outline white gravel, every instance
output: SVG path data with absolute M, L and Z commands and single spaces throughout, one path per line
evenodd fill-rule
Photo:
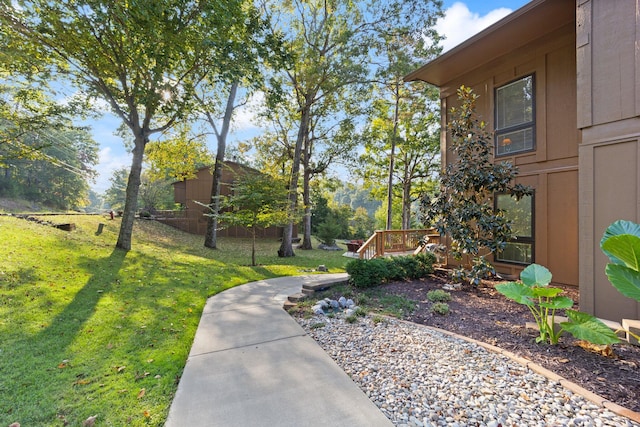
M 591 402 L 502 355 L 495 354 L 475 344 L 454 338 L 420 325 L 386 319 L 377 322 L 369 316 L 358 318 L 357 323 L 348 323 L 341 317 L 314 316 L 308 319 L 297 319 L 301 325 L 324 349 L 396 426 L 502 426 L 640 426 L 633 422 Z

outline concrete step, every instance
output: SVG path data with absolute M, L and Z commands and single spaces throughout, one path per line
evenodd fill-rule
M 347 279 L 343 280 L 327 279 L 325 280 L 319 280 L 312 283 L 307 283 L 303 284 L 302 289 L 302 293 L 306 295 L 311 295 L 316 292 L 324 291 L 334 286 L 348 283 Z
M 299 293 L 298 293 L 291 295 L 288 296 L 287 299 L 289 302 L 296 303 L 306 299 L 307 295 L 301 292 Z

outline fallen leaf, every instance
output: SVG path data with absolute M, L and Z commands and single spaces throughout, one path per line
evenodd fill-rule
M 137 396 L 138 399 L 140 399 L 144 396 L 146 392 L 145 388 L 142 388 L 139 392 Z
M 86 385 L 91 383 L 91 381 L 87 379 L 80 379 L 76 381 L 75 380 L 74 385 Z
M 151 416 L 150 412 L 147 410 L 146 409 L 143 413 L 144 417 L 145 417 L 147 418 Z
M 96 415 L 88 417 L 86 420 L 83 421 L 83 427 L 92 427 L 95 423 L 97 416 L 98 415 Z
M 20 427 L 20 423 L 16 422 L 15 422 L 11 424 L 10 423 L 9 427 Z
M 67 367 L 67 364 L 65 363 L 61 363 L 57 366 L 59 369 L 63 369 Z
M 609 345 L 599 345 L 588 342 L 588 341 L 581 340 L 575 342 L 575 345 L 580 347 L 588 351 L 607 357 L 613 357 L 614 355 L 612 347 Z

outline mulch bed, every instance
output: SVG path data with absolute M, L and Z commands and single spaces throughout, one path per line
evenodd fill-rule
M 537 331 L 525 328 L 525 322 L 533 322 L 533 317 L 528 308 L 505 298 L 494 289 L 494 283 L 488 282 L 476 289 L 463 289 L 451 292 L 450 314 L 445 316 L 429 312 L 431 304 L 426 297 L 428 291 L 441 288 L 446 281 L 446 277 L 435 275 L 428 279 L 406 282 L 396 282 L 381 286 L 380 290 L 417 301 L 418 308 L 404 319 L 410 321 L 443 329 L 500 347 L 532 361 L 581 386 L 609 400 L 632 410 L 640 412 L 640 347 L 624 343 L 613 345 L 613 356 L 607 357 L 582 349 L 571 336 L 562 336 L 559 344 L 554 346 L 543 343 L 536 343 Z M 578 309 L 579 293 L 576 287 L 563 287 L 565 295 L 577 302 L 573 309 Z

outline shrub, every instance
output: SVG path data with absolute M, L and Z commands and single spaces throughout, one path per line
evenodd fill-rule
M 388 280 L 395 280 L 397 281 L 406 279 L 405 271 L 403 267 L 403 257 L 391 257 L 389 258 L 382 258 L 385 262 L 387 270 L 386 274 Z
M 413 256 L 403 256 L 399 257 L 394 257 L 390 258 L 396 269 L 400 270 L 398 273 L 399 277 L 391 279 L 397 280 L 408 279 L 415 279 L 419 278 L 423 276 L 420 270 L 420 264 L 417 259 Z
M 434 270 L 433 265 L 436 261 L 436 255 L 431 252 L 423 252 L 413 256 L 418 263 L 418 277 L 425 277 L 430 274 L 432 274 Z
M 388 273 L 387 262 L 383 259 L 370 259 L 372 260 L 355 259 L 346 264 L 346 272 L 350 275 L 350 283 L 357 288 L 365 288 L 378 286 L 388 280 Z
M 431 312 L 441 315 L 447 315 L 450 311 L 450 309 L 447 303 L 441 302 L 437 302 L 433 304 L 431 308 Z
M 450 293 L 440 289 L 436 290 L 428 291 L 427 295 L 427 299 L 432 302 L 447 302 L 451 300 L 451 295 Z
M 433 272 L 433 264 L 436 259 L 435 255 L 431 253 L 425 253 L 414 256 L 409 256 L 385 258 L 377 258 L 369 260 L 357 259 L 350 261 L 346 266 L 346 270 L 350 277 L 350 283 L 357 288 L 364 288 L 377 286 L 390 280 L 416 279 L 422 277 L 424 277 Z

